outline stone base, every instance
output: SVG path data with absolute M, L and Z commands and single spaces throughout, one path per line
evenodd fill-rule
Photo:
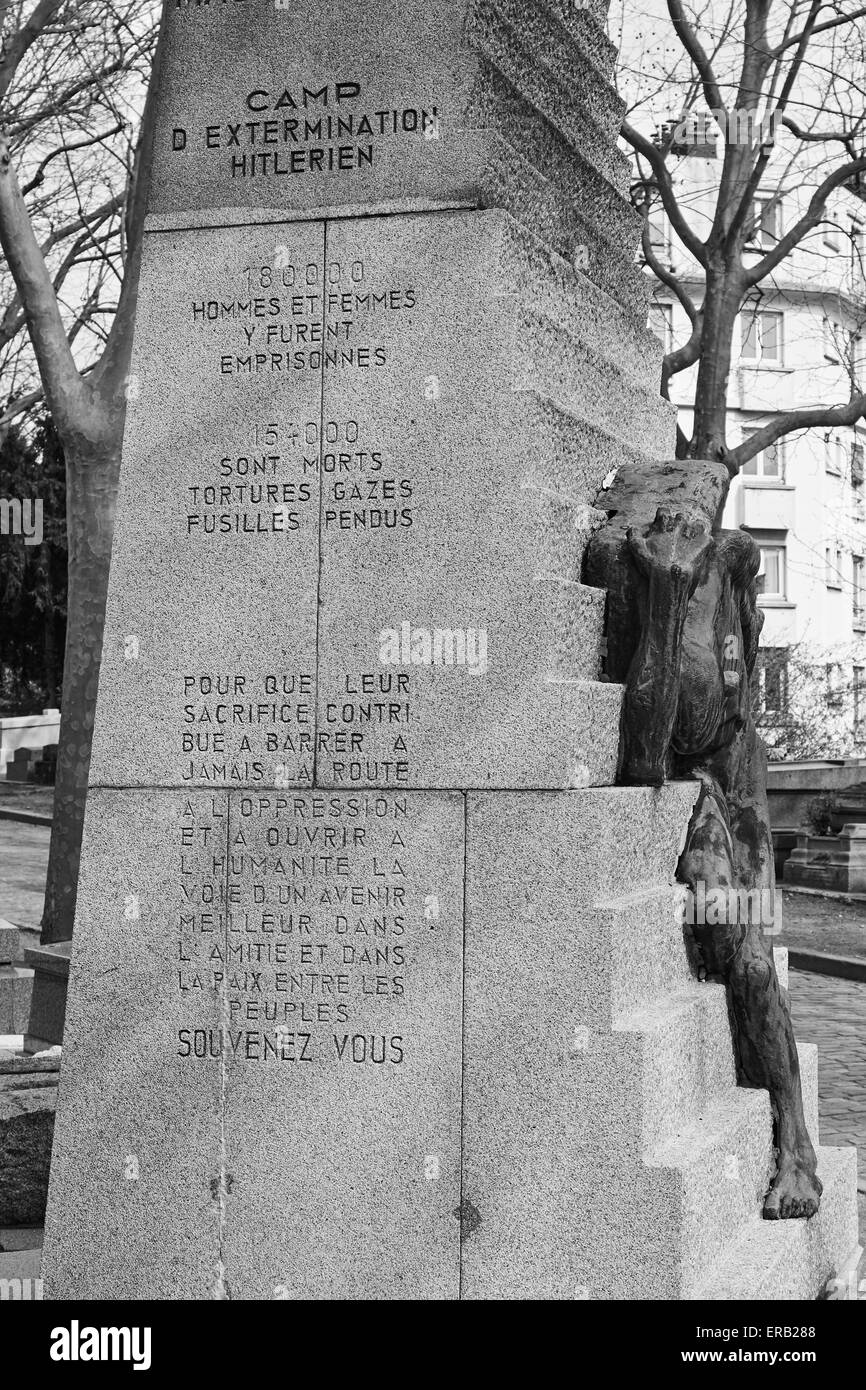
M 37 947 L 28 947 L 25 951 L 25 960 L 33 969 L 32 1001 L 24 1046 L 27 1053 L 35 1053 L 63 1043 L 67 990 L 72 943 L 68 941 Z
M 57 1063 L 46 1065 L 20 1058 L 0 1063 L 0 1226 L 38 1225 L 44 1220 L 46 1206 L 56 1104 L 58 1072 Z
M 569 797 L 541 801 L 526 815 L 527 797 L 481 798 L 469 811 L 470 872 L 485 889 L 470 899 L 467 922 L 463 1196 L 478 1213 L 477 1229 L 463 1247 L 463 1297 L 481 1299 L 815 1299 L 843 1267 L 857 1236 L 856 1151 L 818 1147 L 824 1193 L 820 1215 L 808 1222 L 765 1222 L 760 1210 L 774 1170 L 768 1093 L 737 1087 L 724 989 L 695 979 L 686 950 L 674 887 L 659 874 L 646 823 L 640 841 L 621 791 L 621 821 L 599 793 L 592 825 L 586 826 Z M 800 1057 L 807 1125 L 818 1146 L 817 1049 L 802 1047 Z M 616 884 L 593 883 L 591 871 L 596 845 L 617 836 Z
M 25 1032 L 30 1012 L 34 974 L 33 970 L 13 965 L 0 965 L 0 1034 L 18 1034 Z
M 852 823 L 844 826 L 838 835 L 814 836 L 804 832 L 797 832 L 797 844 L 784 865 L 784 884 L 847 893 L 866 893 L 866 825 Z
M 390 815 L 366 811 L 340 874 L 306 879 L 309 925 L 290 924 L 273 853 L 298 813 L 311 830 L 313 798 L 325 796 L 335 826 L 356 822 L 349 794 L 264 792 L 260 801 L 246 793 L 90 791 L 62 1098 L 46 1231 L 45 1294 L 57 1298 L 502 1299 L 816 1298 L 847 1260 L 857 1232 L 855 1150 L 819 1149 L 825 1192 L 821 1215 L 810 1222 L 763 1223 L 760 1208 L 773 1171 L 771 1117 L 767 1093 L 737 1088 L 724 990 L 694 976 L 684 938 L 674 871 L 696 786 L 685 782 L 662 788 L 600 788 L 569 792 L 369 793 Z M 247 946 L 272 941 L 279 912 L 285 959 L 274 969 L 271 949 L 257 960 L 260 988 L 212 963 L 239 934 Z M 399 925 L 388 908 L 347 908 L 344 884 L 387 885 L 399 860 Z M 302 948 L 315 969 L 347 980 L 334 996 L 303 998 L 283 986 L 303 968 Z M 816 1048 L 800 1048 L 807 1124 L 818 1144 Z M 197 897 L 217 862 L 233 913 L 219 923 Z M 363 947 L 401 949 L 375 966 L 333 967 Z M 293 1000 L 295 1022 L 279 1047 L 269 1006 Z M 127 931 L 118 926 L 130 892 L 140 914 Z M 228 861 L 214 857 L 213 844 L 232 846 Z
M 33 979 L 33 970 L 21 966 L 21 942 L 18 928 L 4 919 L 0 919 L 0 1035 L 20 1034 L 25 1031 L 30 1010 Z

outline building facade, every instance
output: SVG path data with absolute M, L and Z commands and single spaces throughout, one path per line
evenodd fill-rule
M 866 753 L 866 422 L 851 427 L 803 430 L 785 437 L 747 464 L 732 484 L 723 524 L 748 529 L 760 546 L 759 602 L 765 617 L 755 688 L 762 733 L 777 757 L 838 757 Z M 845 190 L 833 195 L 825 218 L 758 287 L 739 315 L 728 392 L 727 443 L 734 447 L 782 410 L 847 403 L 854 383 L 863 383 L 863 333 L 866 320 L 866 201 Z M 676 161 L 680 204 L 699 235 L 705 235 L 715 206 L 719 166 L 709 148 Z M 804 211 L 813 187 L 804 185 L 757 199 L 751 253 L 757 261 Z M 702 297 L 701 270 L 671 235 L 665 216 L 654 212 L 651 219 L 653 251 L 698 304 Z M 650 325 L 669 349 L 686 341 L 691 331 L 689 317 L 673 292 L 655 278 Z M 670 389 L 685 433 L 690 434 L 697 367 L 672 377 Z

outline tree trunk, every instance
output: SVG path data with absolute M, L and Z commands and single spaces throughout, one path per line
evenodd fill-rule
M 688 452 L 690 457 L 724 461 L 727 453 L 726 433 L 727 392 L 731 364 L 733 335 L 744 287 L 729 269 L 722 268 L 708 273 L 703 313 L 704 317 L 703 342 L 709 346 L 701 355 L 696 386 L 693 430 Z
M 45 540 L 41 547 L 41 562 L 44 568 L 44 598 L 45 606 L 42 633 L 42 657 L 43 683 L 45 694 L 45 706 L 51 707 L 55 706 L 57 698 L 55 597 L 53 583 L 52 546 Z
M 63 680 L 63 693 L 52 830 L 41 937 L 44 945 L 72 938 L 84 814 L 101 652 L 122 435 L 122 414 L 118 423 L 113 420 L 109 438 L 93 445 L 84 457 L 73 448 L 67 449 L 68 611 Z

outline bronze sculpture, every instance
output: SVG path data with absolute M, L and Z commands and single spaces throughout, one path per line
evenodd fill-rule
M 653 470 L 623 467 L 595 503 L 608 519 L 589 544 L 585 565 L 586 583 L 608 590 L 606 677 L 625 686 L 620 777 L 623 781 L 661 785 L 666 778 L 695 779 L 700 785 L 677 875 L 691 890 L 732 889 L 727 901 L 740 901 L 753 889 L 774 889 L 773 853 L 766 793 L 766 754 L 752 717 L 750 687 L 763 615 L 755 602 L 759 549 L 745 531 L 723 531 L 719 524 L 730 480 L 724 463 L 687 460 L 657 465 Z M 807 1218 L 817 1213 L 822 1187 L 816 1173 L 816 1155 L 805 1126 L 797 1054 L 789 1012 L 777 978 L 772 953 L 753 914 L 735 911 L 716 923 L 697 923 L 691 930 L 708 974 L 725 982 L 739 1084 L 769 1090 L 778 1166 L 763 1208 L 767 1219 Z

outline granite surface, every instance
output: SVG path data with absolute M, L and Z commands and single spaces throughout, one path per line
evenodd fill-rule
M 250 371 L 244 366 L 268 337 L 296 337 L 297 322 L 310 334 L 321 315 L 309 305 L 307 274 L 320 274 L 324 227 L 299 224 L 280 233 L 286 266 L 274 269 L 276 235 L 271 229 L 169 235 L 149 239 L 142 275 L 90 778 L 92 785 L 241 785 L 263 780 L 293 785 L 312 781 L 319 503 L 316 476 L 305 467 L 305 435 L 320 427 L 322 373 L 306 363 L 309 345 L 273 344 L 288 372 Z M 294 351 L 306 359 L 296 367 Z
M 57 1094 L 56 1072 L 4 1072 L 0 1077 L 0 1226 L 36 1224 L 42 1221 L 46 1206 Z
M 456 1297 L 459 1279 L 459 1172 L 463 821 L 463 797 L 445 794 L 205 793 L 95 791 L 91 793 L 67 1027 L 44 1267 L 47 1297 L 276 1298 Z M 106 1249 L 105 1220 L 125 1238 Z M 82 1266 L 80 1249 L 99 1250 L 99 1257 Z
M 207 1038 L 221 1023 L 220 995 L 211 988 L 191 988 L 182 958 L 186 919 L 220 911 L 218 891 L 212 888 L 214 858 L 226 859 L 226 795 L 93 792 L 89 793 L 79 893 L 43 1263 L 46 1297 L 88 1298 L 208 1297 L 219 1280 L 219 1185 L 221 1142 L 221 1063 L 218 1057 L 193 1057 L 194 1038 Z M 202 892 L 218 901 L 203 905 Z
M 612 462 L 635 459 L 630 427 L 639 395 L 648 433 L 670 431 L 669 409 L 602 338 L 597 290 L 501 211 L 155 234 L 147 240 L 91 776 L 94 786 L 331 786 L 560 788 L 611 783 L 617 771 L 620 691 L 599 681 L 605 595 L 580 583 L 582 551 L 603 517 L 588 503 Z M 628 324 L 613 314 L 617 337 L 628 342 Z
M 640 220 L 630 205 L 602 1 L 539 0 L 527 14 L 516 0 L 223 2 L 166 6 L 153 169 L 84 847 L 43 1269 L 47 1297 L 238 1299 L 662 1298 L 777 1285 L 812 1296 L 849 1249 L 850 1160 L 822 1150 L 828 1190 L 821 1221 L 751 1241 L 772 1159 L 768 1096 L 737 1089 L 722 991 L 695 979 L 672 882 L 697 784 L 616 788 L 622 689 L 601 679 L 606 595 L 581 581 L 582 552 L 603 518 L 591 504 L 605 476 L 673 453 L 673 409 L 658 399 L 658 345 L 646 333 L 647 282 L 633 264 Z M 816 1126 L 814 1053 L 803 1056 L 810 1121 Z M 730 1262 L 739 1251 L 750 1274 L 739 1283 Z

